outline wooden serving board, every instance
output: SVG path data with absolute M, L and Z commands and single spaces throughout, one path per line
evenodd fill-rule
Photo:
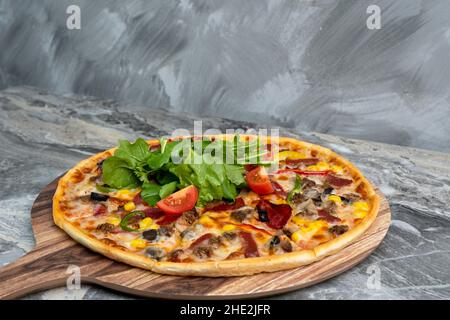
M 141 296 L 172 299 L 215 299 L 238 298 L 254 298 L 284 293 L 315 284 L 344 272 L 363 260 L 381 243 L 387 232 L 391 218 L 390 208 L 385 197 L 377 190 L 382 199 L 378 217 L 369 230 L 356 242 L 337 253 L 313 264 L 290 270 L 270 273 L 263 273 L 251 276 L 210 278 L 204 277 L 186 277 L 162 275 L 113 261 L 84 247 L 73 240 L 54 224 L 52 216 L 52 198 L 56 189 L 58 178 L 41 191 L 34 203 L 31 211 L 32 225 L 37 246 L 30 252 L 16 261 L 0 269 L 0 299 L 15 298 L 40 290 L 65 286 L 70 273 L 66 273 L 70 265 L 80 266 L 82 283 L 92 283 L 124 292 Z

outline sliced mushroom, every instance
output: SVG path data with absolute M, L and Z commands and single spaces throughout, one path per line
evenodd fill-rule
M 156 247 L 148 247 L 145 252 L 147 255 L 156 260 L 161 260 L 165 255 L 165 251 L 160 248 Z
M 255 209 L 251 207 L 241 207 L 241 208 L 233 210 L 230 215 L 232 219 L 236 220 L 238 222 L 243 222 L 250 214 L 255 213 Z
M 212 247 L 216 249 L 219 248 L 219 247 L 222 243 L 222 237 L 220 236 L 214 236 L 209 239 L 208 244 L 212 246 Z
M 313 199 L 319 199 L 321 195 L 321 194 L 317 189 L 313 188 L 305 190 L 302 194 L 302 196 L 304 200 Z
M 193 252 L 196 256 L 203 259 L 206 258 L 210 257 L 212 254 L 212 250 L 210 247 L 202 246 L 198 246 L 200 247 L 196 247 Z
M 231 241 L 235 239 L 236 239 L 237 235 L 235 232 L 226 232 L 222 234 L 223 238 L 229 241 Z
M 280 244 L 280 247 L 286 252 L 292 252 L 293 249 L 292 246 L 291 242 L 288 240 L 282 240 Z
M 319 214 L 318 213 L 316 206 L 313 200 L 312 199 L 308 199 L 308 200 L 303 202 L 296 206 L 295 205 L 295 210 L 297 213 L 298 214 L 311 216 Z
M 341 198 L 343 201 L 347 200 L 347 202 L 356 202 L 360 200 L 361 200 L 361 195 L 357 193 L 348 193 L 341 196 Z
M 329 227 L 329 232 L 335 235 L 340 235 L 348 231 L 349 227 L 346 225 L 336 225 L 330 228 Z
M 101 224 L 97 226 L 97 230 L 104 232 L 110 232 L 115 229 L 115 226 L 112 224 L 108 223 L 105 223 Z
M 183 214 L 180 220 L 188 225 L 190 225 L 194 223 L 197 219 L 199 216 L 196 210 L 195 209 L 188 211 L 183 213 Z
M 172 251 L 167 255 L 167 260 L 173 262 L 179 262 L 180 260 L 180 256 L 182 256 L 184 252 L 182 249 L 176 249 Z
M 158 233 L 160 236 L 164 236 L 169 237 L 173 234 L 174 230 L 174 228 L 173 224 L 171 224 L 162 226 L 158 229 Z
M 336 214 L 337 206 L 337 204 L 333 201 L 325 201 L 322 205 L 322 209 L 326 210 L 329 213 L 333 215 Z

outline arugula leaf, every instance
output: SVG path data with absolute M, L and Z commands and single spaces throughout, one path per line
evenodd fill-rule
M 134 143 L 124 140 L 120 140 L 118 149 L 115 151 L 114 156 L 107 158 L 103 164 L 103 181 L 110 186 L 114 188 L 136 187 L 140 184 L 139 180 L 142 182 L 148 182 L 148 173 L 144 166 L 146 165 L 145 161 L 150 155 L 149 147 L 146 141 L 139 137 Z
M 140 163 L 134 168 L 134 172 L 137 177 L 140 181 L 144 183 L 148 183 L 149 181 L 149 171 L 146 167 L 146 163 L 144 162 L 145 163 Z
M 142 185 L 141 198 L 142 198 L 144 202 L 151 206 L 155 206 L 156 204 L 160 199 L 160 192 L 161 188 L 162 187 L 157 184 L 153 183 L 149 182 L 151 183 L 145 183 Z
M 162 186 L 159 192 L 159 197 L 162 199 L 166 198 L 168 196 L 174 192 L 177 188 L 177 182 L 174 181 L 174 182 L 169 183 Z
M 114 156 L 121 159 L 125 161 L 129 164 L 129 168 L 133 169 L 137 167 L 141 162 L 145 161 L 150 154 L 149 146 L 145 140 L 139 137 L 134 143 L 130 143 L 129 141 L 125 140 L 120 140 L 118 149 L 115 151 Z
M 161 152 L 164 152 L 167 142 L 168 144 L 168 139 L 164 138 L 161 138 L 160 141 L 160 148 Z
M 223 199 L 234 200 L 238 193 L 238 189 L 246 186 L 244 175 L 244 167 L 236 156 L 240 156 L 247 160 L 254 156 L 259 161 L 260 154 L 249 154 L 260 141 L 241 141 L 236 135 L 230 145 L 221 141 L 203 141 L 199 145 L 189 139 L 169 142 L 165 139 L 161 139 L 159 149 L 151 152 L 144 139 L 138 139 L 133 143 L 126 141 L 120 141 L 119 146 L 114 155 L 104 161 L 103 182 L 112 188 L 121 188 L 142 185 L 142 191 L 141 196 L 146 203 L 153 205 L 162 198 L 166 197 L 172 193 L 178 188 L 194 185 L 199 189 L 199 197 L 197 205 L 202 206 L 210 201 Z M 171 155 L 175 152 L 182 156 L 181 163 L 175 162 Z M 227 156 L 231 153 L 235 158 L 231 165 L 226 161 L 222 164 L 221 160 L 228 160 Z M 150 181 L 149 177 L 153 178 L 157 183 Z
M 106 185 L 104 185 L 96 184 L 96 188 L 99 192 L 104 193 L 109 193 L 117 191 L 117 189 L 109 187 Z
M 234 184 L 238 186 L 242 186 L 246 184 L 246 182 L 243 174 L 245 169 L 241 166 L 235 165 L 224 164 L 225 172 L 228 179 Z
M 287 201 L 290 205 L 292 202 L 293 197 L 297 194 L 301 193 L 302 191 L 302 179 L 299 177 L 301 176 L 296 175 L 296 178 L 294 187 L 288 195 L 287 200 Z
M 169 183 L 162 186 L 152 182 L 148 183 L 144 183 L 142 186 L 141 197 L 147 204 L 151 206 L 155 206 L 158 201 L 165 198 L 174 192 L 177 188 L 177 182 L 173 182 Z
M 147 161 L 148 166 L 153 170 L 157 170 L 160 169 L 170 161 L 171 159 L 172 152 L 175 147 L 179 142 L 177 141 L 173 141 L 175 142 L 169 142 L 165 144 L 165 148 L 151 153 Z
M 160 185 L 164 185 L 175 181 L 175 182 L 179 182 L 179 180 L 177 176 L 168 171 L 164 171 L 160 170 L 162 171 L 157 171 L 156 176 L 155 178 Z
M 113 188 L 119 189 L 126 188 L 133 188 L 139 186 L 139 181 L 132 169 L 129 169 L 128 162 L 115 156 L 111 156 L 104 161 L 102 165 L 102 176 L 103 182 Z
M 203 155 L 202 163 L 199 164 L 191 163 L 192 158 L 198 155 L 192 150 L 190 155 L 184 159 L 184 163 L 176 165 L 172 164 L 168 170 L 178 177 L 181 185 L 183 187 L 193 184 L 199 189 L 199 197 L 197 205 L 202 206 L 214 200 L 220 200 L 224 198 L 230 200 L 234 200 L 237 195 L 237 187 L 246 184 L 243 175 L 244 170 L 242 166 L 232 165 L 228 165 L 220 163 L 214 163 L 210 154 Z
M 230 182 L 230 180 L 225 179 L 223 182 L 223 184 L 221 186 L 223 193 L 223 197 L 226 199 L 230 200 L 234 200 L 238 194 L 237 191 L 236 185 Z

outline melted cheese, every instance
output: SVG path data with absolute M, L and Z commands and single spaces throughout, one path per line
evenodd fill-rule
M 273 247 L 269 245 L 273 236 L 282 234 L 281 230 L 275 230 L 269 227 L 267 223 L 259 221 L 257 214 L 249 215 L 241 224 L 231 218 L 231 211 L 209 211 L 199 208 L 200 218 L 191 225 L 180 219 L 175 223 L 175 231 L 169 236 L 159 236 L 153 242 L 142 239 L 142 232 L 105 232 L 97 230 L 97 226 L 104 223 L 109 223 L 117 227 L 125 213 L 121 206 L 127 201 L 131 201 L 140 191 L 139 189 L 129 190 L 123 190 L 108 194 L 113 198 L 101 203 L 107 207 L 106 213 L 94 216 L 96 203 L 88 200 L 90 192 L 97 192 L 95 187 L 98 173 L 93 170 L 85 174 L 79 173 L 76 181 L 70 183 L 67 189 L 67 193 L 62 200 L 61 206 L 65 206 L 65 212 L 68 220 L 78 224 L 85 232 L 94 236 L 140 254 L 145 254 L 146 248 L 155 247 L 162 249 L 167 253 L 179 249 L 185 251 L 183 255 L 192 261 L 205 261 L 204 257 L 195 256 L 190 246 L 203 235 L 210 233 L 222 239 L 223 243 L 215 247 L 211 255 L 207 260 L 220 261 L 226 259 L 230 256 L 242 257 L 243 242 L 238 235 L 233 239 L 224 240 L 223 233 L 228 232 L 233 232 L 237 234 L 241 231 L 251 233 L 257 245 L 260 256 L 285 253 L 279 246 Z M 320 219 L 320 216 L 293 216 L 284 228 L 293 232 L 291 237 L 293 249 L 297 250 L 313 248 L 321 243 L 329 240 L 334 236 L 327 230 L 332 226 L 338 224 L 346 224 L 351 230 L 367 213 L 369 208 L 363 203 L 352 206 L 336 200 L 336 215 L 342 222 L 330 223 Z M 244 200 L 245 205 L 254 208 L 262 198 L 274 204 L 286 204 L 286 200 L 278 194 L 260 196 L 250 190 L 242 190 L 239 196 Z M 301 152 L 303 158 L 320 158 L 320 162 L 310 169 L 321 170 L 330 169 L 334 172 L 348 178 L 348 170 L 334 163 L 328 163 L 318 155 L 312 154 L 307 150 L 295 150 Z M 295 186 L 296 174 L 291 172 L 272 175 L 271 180 L 279 184 L 285 193 L 289 193 Z M 357 193 L 357 185 L 355 181 L 350 185 L 334 189 L 333 193 L 340 196 L 350 193 Z M 324 184 L 326 177 L 319 175 L 310 175 L 306 177 L 320 186 Z M 147 207 L 140 203 L 135 210 L 141 210 Z M 286 235 L 281 235 L 284 239 L 288 239 Z

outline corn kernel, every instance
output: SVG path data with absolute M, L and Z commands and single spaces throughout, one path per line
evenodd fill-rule
M 330 168 L 330 166 L 325 162 L 319 162 L 315 165 L 313 165 L 306 167 L 307 172 L 308 171 L 322 171 L 329 170 Z
M 295 216 L 291 218 L 291 221 L 300 226 L 308 223 L 308 221 L 304 219 L 299 216 Z
M 330 168 L 333 172 L 339 174 L 343 172 L 343 168 L 340 166 L 336 165 L 332 165 Z
M 228 232 L 233 230 L 236 229 L 236 226 L 231 224 L 227 224 L 223 226 L 222 229 L 224 232 Z
M 315 233 L 320 229 L 327 226 L 326 222 L 318 220 L 319 221 L 314 221 L 310 223 L 306 226 L 301 228 L 301 231 L 305 233 L 313 232 Z
M 112 217 L 108 217 L 106 222 L 115 226 L 118 226 L 120 223 L 121 219 L 120 219 L 116 217 L 110 216 Z
M 153 219 L 149 217 L 148 217 L 146 218 L 145 218 L 139 222 L 139 226 L 141 230 L 145 230 L 149 229 L 152 225 L 153 223 Z
M 287 204 L 287 201 L 284 199 L 280 197 L 272 197 L 268 199 L 270 203 L 277 205 L 286 204 Z
M 124 205 L 124 209 L 127 211 L 132 211 L 136 208 L 136 204 L 135 206 L 134 202 L 129 202 Z
M 136 239 L 132 241 L 131 240 L 130 246 L 131 244 L 131 247 L 138 249 L 142 249 L 146 247 L 147 242 L 143 239 Z
M 132 192 L 128 189 L 122 189 L 117 191 L 117 195 L 128 195 Z
M 329 195 L 328 198 L 328 200 L 332 201 L 338 204 L 341 204 L 342 202 L 342 198 L 341 200 L 340 196 L 334 195 Z
M 198 220 L 200 224 L 204 224 L 203 225 L 212 223 L 212 219 L 208 216 L 207 215 L 203 215 L 198 219 L 200 220 Z
M 278 156 L 279 160 L 284 160 L 288 159 L 292 160 L 303 159 L 305 158 L 305 155 L 299 152 L 293 151 L 281 151 L 283 152 L 279 152 Z
M 330 169 L 330 167 L 328 163 L 324 162 L 318 162 L 316 165 L 316 166 L 319 170 L 320 171 L 326 170 Z
M 295 231 L 297 232 L 292 233 L 291 238 L 294 242 L 298 242 L 301 238 L 301 233 L 299 231 Z
M 139 193 L 140 189 L 135 189 L 131 190 L 127 189 L 120 189 L 122 190 L 118 190 L 113 196 L 121 200 L 130 201 L 135 197 L 135 195 Z
M 358 210 L 362 210 L 367 211 L 369 210 L 369 206 L 367 202 L 359 201 L 353 203 L 353 207 Z
M 352 214 L 357 218 L 360 219 L 362 219 L 367 215 L 367 211 L 363 210 L 354 210 L 356 211 Z

